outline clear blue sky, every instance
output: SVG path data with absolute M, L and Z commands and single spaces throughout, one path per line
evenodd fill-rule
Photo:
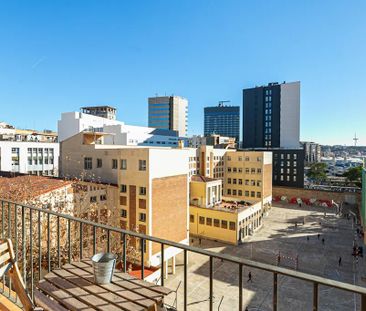
M 20 1 L 0 1 L 0 119 L 20 127 L 49 128 L 56 129 L 61 112 L 76 111 L 83 105 L 111 105 L 118 108 L 118 118 L 130 124 L 147 125 L 147 97 L 157 94 L 177 94 L 189 99 L 189 134 L 203 132 L 203 106 L 216 105 L 219 100 L 228 99 L 235 105 L 242 105 L 242 88 L 278 81 L 301 81 L 301 139 L 333 144 L 351 144 L 353 135 L 357 132 L 361 144 L 366 145 L 366 1 L 332 1 L 324 0 L 288 1 L 250 0 L 230 1 L 186 1 Z

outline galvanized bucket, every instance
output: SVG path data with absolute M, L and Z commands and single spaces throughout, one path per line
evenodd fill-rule
M 97 254 L 96 254 L 91 258 L 93 266 L 94 272 L 94 280 L 96 284 L 107 284 L 111 282 L 115 267 L 117 256 L 117 255 L 110 253 L 99 253 Z

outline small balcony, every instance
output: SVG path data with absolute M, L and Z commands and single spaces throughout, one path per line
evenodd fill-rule
M 91 279 L 88 261 L 93 254 L 103 251 L 118 254 L 114 283 L 124 284 L 125 291 L 113 290 L 108 291 L 113 297 L 105 295 L 106 287 L 90 284 L 83 287 L 83 293 L 69 289 L 67 296 L 59 305 L 65 310 L 84 310 L 70 307 L 69 301 L 78 301 L 89 310 L 107 310 L 103 304 L 111 306 L 110 310 L 151 310 L 146 304 L 146 300 L 152 300 L 156 297 L 163 297 L 159 302 L 157 310 L 196 310 L 194 304 L 188 304 L 188 293 L 196 287 L 203 299 L 207 297 L 207 310 L 245 310 L 244 299 L 244 284 L 246 277 L 244 270 L 251 269 L 264 271 L 268 274 L 267 295 L 271 295 L 271 305 L 263 307 L 263 310 L 288 310 L 297 309 L 296 305 L 291 305 L 291 298 L 283 286 L 283 278 L 304 288 L 302 299 L 308 300 L 312 310 L 321 310 L 321 300 L 325 289 L 333 289 L 337 292 L 347 292 L 353 295 L 357 310 L 366 310 L 366 288 L 320 277 L 290 269 L 186 245 L 135 232 L 100 224 L 45 209 L 0 200 L 0 238 L 10 238 L 14 246 L 14 253 L 27 291 L 32 300 L 36 301 L 39 289 L 45 295 L 49 294 L 43 285 L 47 281 L 52 281 L 53 291 L 61 291 L 62 278 L 75 285 L 82 276 L 86 280 Z M 180 280 L 178 286 L 171 288 L 166 279 L 168 273 L 164 253 L 169 246 L 181 250 Z M 145 266 L 145 253 L 143 249 L 130 253 L 129 241 L 134 241 L 135 245 L 144 245 L 147 240 L 159 245 L 161 263 L 158 269 Z M 0 282 L 0 310 L 11 301 L 21 309 L 21 305 L 9 278 L 5 275 Z M 188 273 L 188 265 L 195 265 L 189 259 L 198 256 L 207 257 L 207 264 L 204 284 L 198 284 L 197 279 Z M 224 281 L 230 290 L 236 289 L 237 297 L 234 308 L 219 298 L 214 285 Z M 215 279 L 215 267 L 224 261 L 231 264 L 232 279 L 229 274 L 223 278 Z M 156 283 L 145 282 L 151 272 L 159 271 L 159 277 Z M 129 270 L 129 262 L 134 262 L 138 272 Z M 70 271 L 69 275 L 60 273 L 62 267 Z M 91 301 L 97 296 L 99 304 Z M 238 280 L 234 285 L 232 280 Z M 283 304 L 280 300 L 288 302 Z M 153 298 L 151 293 L 156 293 Z M 51 300 L 56 301 L 51 295 Z

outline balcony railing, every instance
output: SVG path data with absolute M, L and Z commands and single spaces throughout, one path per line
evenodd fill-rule
M 127 237 L 133 237 L 140 240 L 142 246 L 147 241 L 151 241 L 160 245 L 161 255 L 161 285 L 164 285 L 164 277 L 166 272 L 164 268 L 164 251 L 166 247 L 174 247 L 183 250 L 183 302 L 184 310 L 187 310 L 188 299 L 187 295 L 189 283 L 187 270 L 189 253 L 195 253 L 209 257 L 209 310 L 213 310 L 214 288 L 214 258 L 236 264 L 239 277 L 238 286 L 238 310 L 243 311 L 243 267 L 249 267 L 272 273 L 273 277 L 272 291 L 273 295 L 272 308 L 276 311 L 278 307 L 278 277 L 281 275 L 300 280 L 313 284 L 312 303 L 312 310 L 318 310 L 319 300 L 319 284 L 360 295 L 361 299 L 360 310 L 366 311 L 366 288 L 329 279 L 289 269 L 237 257 L 231 255 L 218 253 L 135 232 L 97 223 L 48 210 L 7 201 L 0 200 L 1 216 L 1 238 L 12 238 L 14 245 L 16 258 L 29 293 L 33 297 L 35 284 L 41 279 L 43 275 L 55 268 L 61 267 L 64 262 L 80 259 L 97 251 L 102 245 L 105 251 L 112 251 L 121 254 L 122 266 L 126 273 L 127 247 Z M 11 283 L 4 277 L 2 281 L 2 294 L 7 295 L 10 299 L 14 299 Z M 141 277 L 144 278 L 144 252 L 140 251 Z

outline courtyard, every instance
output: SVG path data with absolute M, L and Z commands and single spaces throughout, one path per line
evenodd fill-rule
M 304 272 L 348 283 L 365 286 L 366 282 L 363 257 L 356 261 L 352 255 L 352 249 L 354 241 L 360 245 L 362 241 L 355 234 L 356 230 L 352 218 L 348 219 L 342 216 L 337 216 L 334 209 L 283 204 L 277 203 L 264 219 L 263 226 L 239 246 L 229 245 L 220 242 L 205 240 L 191 239 L 191 245 L 217 252 L 224 253 L 275 265 L 280 254 L 280 266 Z M 214 300 L 214 310 L 238 310 L 238 265 L 216 259 L 214 263 L 214 280 L 213 284 Z M 188 280 L 188 310 L 209 310 L 209 265 L 208 258 L 199 254 L 189 253 Z M 243 280 L 244 309 L 253 310 L 272 310 L 272 289 L 273 277 L 271 273 L 244 267 Z M 278 276 L 278 310 L 312 310 L 312 284 L 284 276 Z M 360 298 L 354 294 L 322 286 L 319 286 L 319 310 L 359 310 Z M 178 310 L 182 310 L 183 302 L 183 270 L 183 256 L 178 256 L 176 271 L 174 275 L 170 273 L 164 284 L 173 289 L 178 288 L 177 295 L 172 294 L 166 299 L 166 303 L 178 305 Z M 252 275 L 252 282 L 247 282 L 249 271 Z M 339 257 L 343 258 L 339 266 Z

